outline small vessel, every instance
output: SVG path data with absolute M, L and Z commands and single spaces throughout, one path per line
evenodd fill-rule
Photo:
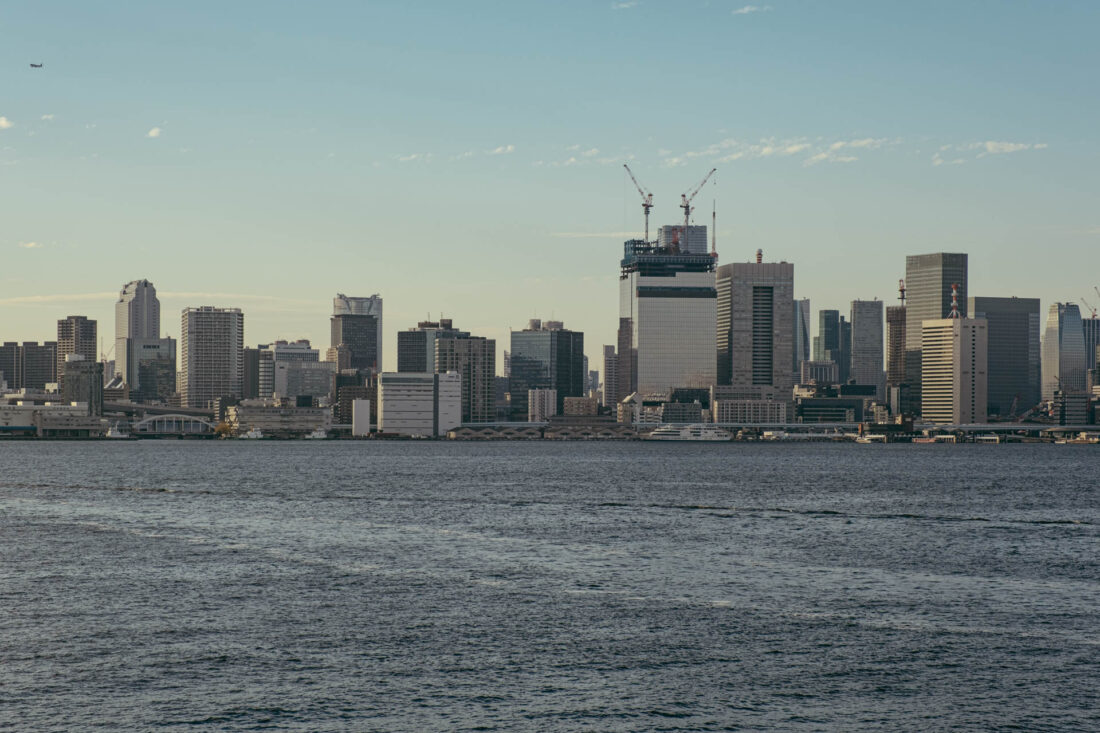
M 131 437 L 130 434 L 121 430 L 117 421 L 111 424 L 105 435 L 106 438 L 115 439 L 127 439 Z
M 262 431 L 256 428 L 253 428 L 245 433 L 238 436 L 238 439 L 261 439 L 264 437 Z
M 761 435 L 761 440 L 770 441 L 790 441 L 811 440 L 820 439 L 816 436 L 808 433 L 791 433 L 781 430 L 766 430 Z
M 323 428 L 318 428 L 313 431 L 305 436 L 304 435 L 304 439 L 313 439 L 320 440 L 327 439 L 328 435 L 326 430 Z
M 704 441 L 729 441 L 733 438 L 730 433 L 712 424 L 696 423 L 683 426 L 675 425 L 661 425 L 642 438 L 648 440 Z

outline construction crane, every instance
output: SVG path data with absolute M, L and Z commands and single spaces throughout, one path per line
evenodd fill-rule
M 906 289 L 905 283 L 904 279 L 899 279 L 898 284 L 899 295 L 901 304 L 903 306 L 905 305 Z
M 623 165 L 642 198 L 642 206 L 644 211 L 645 225 L 645 236 L 644 240 L 648 245 L 649 239 L 649 217 L 650 211 L 653 207 L 653 197 L 652 193 L 647 193 L 638 182 L 628 165 L 624 163 Z
M 688 234 L 688 230 L 690 219 L 690 215 L 692 211 L 691 202 L 698 193 L 716 171 L 716 168 L 712 168 L 698 185 L 688 193 L 682 195 L 682 201 L 680 206 L 684 211 L 684 221 L 683 240 L 685 247 L 687 244 Z
M 1096 308 L 1092 307 L 1084 297 L 1081 297 L 1080 300 L 1091 313 L 1091 317 L 1094 319 L 1098 318 L 1098 313 Z

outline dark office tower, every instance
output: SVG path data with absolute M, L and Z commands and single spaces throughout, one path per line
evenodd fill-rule
M 1086 370 L 1094 370 L 1097 366 L 1097 347 L 1100 346 L 1100 319 L 1094 314 L 1089 318 L 1082 318 L 1086 359 Z
M 793 372 L 799 373 L 801 362 L 811 360 L 810 341 L 811 315 L 810 302 L 808 298 L 795 300 L 794 307 L 795 322 L 794 330 Z
M 4 342 L 0 347 L 0 383 L 7 382 L 8 388 L 14 390 L 19 388 L 16 384 L 18 370 L 17 366 L 19 359 L 19 346 L 17 342 Z
M 261 350 L 257 348 L 251 348 L 245 347 L 243 353 L 242 399 L 258 398 L 260 395 L 259 389 Z
M 397 372 L 435 373 L 435 340 L 442 338 L 468 338 L 471 334 L 453 328 L 452 319 L 442 319 L 438 321 L 423 321 L 418 323 L 417 327 L 398 333 L 397 346 Z
M 960 317 L 967 317 L 968 254 L 962 253 L 935 253 L 931 254 L 907 256 L 905 281 L 907 298 L 906 311 L 906 380 L 913 391 L 913 399 L 916 406 L 921 405 L 922 364 L 921 355 L 922 321 L 948 318 L 951 314 L 952 302 L 952 286 L 958 284 L 958 309 Z
M 883 302 L 876 300 L 869 301 L 857 300 L 851 302 L 851 317 L 850 330 L 851 338 L 849 379 L 854 379 L 857 384 L 876 386 L 876 399 L 883 399 Z
M 45 342 L 41 345 L 35 342 L 25 342 L 19 346 L 14 386 L 9 378 L 9 386 L 14 388 L 43 390 L 46 384 L 58 382 L 57 365 L 57 342 Z
M 743 385 L 771 385 L 782 394 L 789 395 L 794 382 L 793 362 L 794 346 L 795 302 L 793 298 L 794 264 L 785 262 L 765 263 L 759 251 L 755 262 L 733 263 L 719 267 L 717 273 L 717 358 L 720 384 Z
M 1041 399 L 1041 348 L 1040 341 L 1041 315 L 1039 299 L 1007 297 L 970 297 L 967 310 L 973 318 L 985 318 L 988 324 L 988 353 L 987 390 L 988 414 L 1012 417 L 1037 405 Z
M 1042 401 L 1054 401 L 1056 391 L 1068 394 L 1081 394 L 1086 391 L 1087 375 L 1087 360 L 1084 347 L 1084 329 L 1079 307 L 1073 303 L 1054 303 L 1050 305 L 1042 344 Z
M 549 321 L 545 323 L 533 318 L 524 331 L 512 331 L 510 340 L 511 368 L 509 391 L 511 398 L 511 416 L 513 420 L 524 421 L 528 419 L 528 389 L 556 389 L 557 414 L 564 414 L 564 398 L 569 397 L 583 397 L 585 393 L 585 380 L 583 342 L 583 333 L 564 329 L 559 322 Z
M 838 310 L 823 309 L 819 311 L 818 335 L 813 340 L 813 361 L 827 361 L 832 359 L 826 353 L 839 351 L 840 337 L 839 325 L 840 315 Z
M 905 344 L 906 322 L 906 305 L 888 306 L 886 310 L 886 378 L 888 387 L 895 387 L 905 383 Z
M 88 415 L 99 416 L 103 414 L 103 363 L 87 360 L 81 354 L 71 354 L 66 357 L 62 382 L 62 397 L 67 402 L 80 402 L 88 404 Z
M 371 315 L 350 314 L 332 315 L 331 322 L 331 347 L 346 347 L 350 355 L 349 362 L 350 368 L 378 372 L 380 367 L 378 345 L 378 317 Z
M 851 367 L 852 345 L 852 323 L 846 320 L 842 315 L 839 320 L 839 349 L 829 357 L 838 364 L 838 370 L 840 377 L 841 383 L 846 383 L 852 378 Z
M 617 404 L 636 391 L 637 353 L 633 346 L 632 333 L 633 319 L 620 317 L 617 333 L 616 372 L 614 380 L 615 387 L 614 404 Z
M 470 336 L 465 338 L 449 338 L 437 339 L 435 343 L 435 356 L 436 372 L 458 371 L 461 376 L 461 409 L 463 422 L 492 422 L 495 418 L 495 391 L 494 387 L 496 340 Z
M 618 372 L 616 362 L 617 357 L 614 345 L 603 345 L 603 367 L 602 404 L 606 407 L 612 407 L 616 404 L 617 390 L 617 376 Z
M 82 316 L 70 316 L 58 321 L 57 334 L 57 362 L 56 373 L 59 380 L 63 381 L 65 357 L 71 354 L 78 354 L 88 361 L 97 361 L 97 322 Z

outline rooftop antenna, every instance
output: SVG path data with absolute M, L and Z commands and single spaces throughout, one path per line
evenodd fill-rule
M 899 279 L 898 284 L 899 295 L 902 307 L 905 305 L 906 289 L 905 283 L 904 279 Z
M 652 193 L 647 193 L 638 182 L 628 165 L 624 163 L 623 166 L 642 198 L 642 205 L 644 213 L 645 223 L 645 235 L 644 240 L 648 245 L 649 239 L 649 217 L 650 211 L 653 207 L 653 197 Z
M 762 261 L 762 249 L 758 249 L 756 252 L 756 263 L 761 265 Z
M 960 319 L 961 315 L 958 309 L 958 292 L 959 284 L 954 282 L 951 286 L 951 309 L 949 315 L 949 319 Z

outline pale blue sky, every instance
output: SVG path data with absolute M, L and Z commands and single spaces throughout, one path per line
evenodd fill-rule
M 1099 2 L 639 2 L 298 3 L 8 3 L 0 18 L 0 340 L 50 340 L 58 318 L 75 312 L 100 319 L 100 335 L 113 338 L 113 303 L 123 282 L 148 277 L 162 294 L 164 331 L 178 337 L 178 309 L 188 305 L 238 306 L 246 312 L 246 342 L 305 337 L 325 348 L 333 293 L 385 297 L 386 367 L 395 365 L 395 332 L 439 312 L 506 349 L 508 328 L 551 315 L 584 332 L 595 369 L 601 344 L 613 342 L 622 233 L 641 231 L 640 201 L 621 168 L 626 160 L 655 196 L 654 225 L 679 220 L 678 197 L 715 165 L 719 174 L 698 197 L 699 222 L 709 224 L 711 202 L 717 200 L 719 261 L 748 260 L 760 246 L 766 258 L 796 263 L 796 295 L 812 298 L 813 311 L 875 296 L 894 303 L 906 253 L 969 251 L 971 294 L 1093 300 L 1100 281 Z

